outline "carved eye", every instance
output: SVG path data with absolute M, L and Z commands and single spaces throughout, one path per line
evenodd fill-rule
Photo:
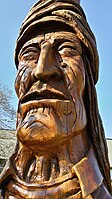
M 63 57 L 70 57 L 79 55 L 78 51 L 70 47 L 63 47 L 60 51 L 59 49 L 59 54 Z
M 25 49 L 20 52 L 19 57 L 18 57 L 20 61 L 29 61 L 36 60 L 37 61 L 39 57 L 40 53 L 40 51 L 39 47 L 29 47 Z
M 20 60 L 30 61 L 31 60 L 37 60 L 39 57 L 39 53 L 37 52 L 32 51 L 30 52 L 26 52 L 21 55 Z
M 60 55 L 62 58 L 66 57 L 70 57 L 79 55 L 80 54 L 79 51 L 78 46 L 75 46 L 75 44 L 70 42 L 65 42 L 63 43 L 59 46 L 58 51 Z

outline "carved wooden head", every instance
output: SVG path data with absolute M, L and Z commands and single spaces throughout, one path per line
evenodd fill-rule
M 94 37 L 89 29 L 86 19 L 81 7 L 75 1 L 70 0 L 62 1 L 57 2 L 41 1 L 33 6 L 25 19 L 21 28 L 17 43 L 15 54 L 15 60 L 18 70 L 17 76 L 15 84 L 17 94 L 19 98 L 17 130 L 18 139 L 29 147 L 29 143 L 32 150 L 45 150 L 46 146 L 57 145 L 61 144 L 66 141 L 75 134 L 77 134 L 86 126 L 87 120 L 83 97 L 84 97 L 85 81 L 85 69 L 83 57 L 83 51 L 82 46 L 84 45 L 88 50 L 89 59 L 90 59 L 96 63 L 92 66 L 94 82 L 97 82 L 98 66 L 98 57 L 95 45 L 95 41 Z M 90 35 L 85 34 L 81 24 L 82 19 L 85 21 L 85 32 L 89 32 Z M 80 29 L 76 28 L 79 24 Z M 44 7 L 44 13 L 43 10 L 43 5 Z
M 11 198 L 16 196 L 22 198 L 68 198 L 73 197 L 78 198 L 87 197 L 92 193 L 95 198 L 97 194 L 105 196 L 102 184 L 103 177 L 105 186 L 110 190 L 110 185 L 109 165 L 105 140 L 101 119 L 98 111 L 95 85 L 98 79 L 98 56 L 95 38 L 88 24 L 84 13 L 80 5 L 80 0 L 39 0 L 31 9 L 24 21 L 21 27 L 15 50 L 15 62 L 18 70 L 15 82 L 15 88 L 19 99 L 17 117 L 17 135 L 18 141 L 16 149 L 5 169 L 2 174 L 0 181 L 3 185 L 2 192 L 3 197 Z M 99 194 L 102 189 L 104 194 Z
M 69 31 L 65 30 L 52 30 L 46 29 L 39 33 L 35 32 L 35 36 L 26 42 L 21 49 L 18 58 L 19 61 L 17 78 L 16 79 L 16 89 L 19 98 L 17 134 L 20 141 L 27 145 L 32 149 L 38 151 L 40 150 L 45 151 L 47 145 L 47 148 L 53 147 L 67 141 L 69 138 L 75 134 L 78 134 L 86 125 L 86 116 L 84 104 L 83 99 L 84 90 L 85 86 L 85 72 L 84 65 L 82 57 L 82 49 L 80 41 L 75 34 Z

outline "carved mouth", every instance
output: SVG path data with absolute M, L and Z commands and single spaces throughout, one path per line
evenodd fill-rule
M 21 101 L 21 104 L 25 103 L 29 101 L 37 100 L 50 99 L 55 99 L 64 100 L 68 100 L 68 97 L 62 93 L 58 91 L 59 92 L 54 93 L 56 92 L 52 92 L 48 90 L 43 90 L 45 91 L 37 92 L 37 91 L 26 94 Z
M 36 92 L 32 92 L 25 95 L 20 101 L 20 105 L 19 110 L 22 117 L 23 118 L 25 118 L 27 114 L 31 113 L 33 114 L 37 112 L 39 108 L 43 108 L 43 113 L 45 108 L 49 108 L 49 111 L 51 108 L 56 110 L 56 112 L 60 115 L 61 113 L 65 114 L 69 114 L 71 111 L 72 110 L 70 101 L 67 96 L 60 92 L 53 92 L 49 91 L 45 90 L 47 91 Z

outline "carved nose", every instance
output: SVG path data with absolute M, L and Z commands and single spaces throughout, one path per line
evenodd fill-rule
M 55 76 L 55 75 L 59 77 L 60 79 L 61 75 L 60 70 L 58 68 L 58 63 L 56 59 L 53 51 L 52 48 L 51 44 L 49 42 L 45 42 L 42 46 L 41 51 L 38 62 L 35 68 L 33 69 L 32 74 L 33 78 L 36 79 L 44 80 L 44 81 L 51 77 L 51 76 Z

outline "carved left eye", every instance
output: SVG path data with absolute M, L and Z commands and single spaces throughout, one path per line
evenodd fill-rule
M 59 49 L 59 54 L 64 57 L 77 56 L 79 54 L 77 50 L 70 47 L 62 47 L 60 51 Z

